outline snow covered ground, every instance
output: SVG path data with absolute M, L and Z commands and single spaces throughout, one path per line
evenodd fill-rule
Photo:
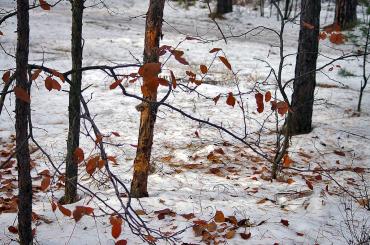
M 342 203 L 347 199 L 341 195 L 342 190 L 324 173 L 305 171 L 320 166 L 326 169 L 348 169 L 329 172 L 337 182 L 351 190 L 362 185 L 358 174 L 351 170 L 356 167 L 364 168 L 365 181 L 369 179 L 370 155 L 370 96 L 368 88 L 364 95 L 361 117 L 355 114 L 361 78 L 361 60 L 352 60 L 335 63 L 356 75 L 347 77 L 340 76 L 338 67 L 324 69 L 326 74 L 318 73 L 317 79 L 318 85 L 313 120 L 315 129 L 308 135 L 294 137 L 289 151 L 294 163 L 293 167 L 303 171 L 285 170 L 284 175 L 291 183 L 264 180 L 270 166 L 237 141 L 211 128 L 203 126 L 161 106 L 158 116 L 152 156 L 155 169 L 149 180 L 149 198 L 140 199 L 141 206 L 135 201 L 135 207 L 146 212 L 142 219 L 148 220 L 148 226 L 167 232 L 175 232 L 192 225 L 194 220 L 212 220 L 218 209 L 228 216 L 233 215 L 239 220 L 247 219 L 251 227 L 239 228 L 236 233 L 250 233 L 251 237 L 245 240 L 238 234 L 231 239 L 222 238 L 226 231 L 216 232 L 225 244 L 344 244 L 349 230 L 344 226 L 345 214 Z M 142 60 L 143 38 L 147 0 L 111 0 L 106 2 L 109 9 L 95 7 L 87 8 L 84 17 L 83 35 L 84 39 L 84 65 L 135 63 L 135 58 Z M 123 143 L 122 148 L 110 147 L 109 154 L 117 157 L 118 165 L 111 168 L 129 186 L 132 175 L 132 168 L 140 114 L 134 109 L 139 102 L 131 98 L 123 97 L 119 90 L 109 90 L 112 81 L 99 71 L 84 73 L 83 82 L 84 87 L 91 85 L 84 93 L 86 98 L 92 98 L 89 105 L 99 127 L 104 133 L 117 132 L 121 135 L 107 139 L 115 143 Z M 199 71 L 199 64 L 209 64 L 213 56 L 207 52 L 215 47 L 223 49 L 239 78 L 241 88 L 247 91 L 255 82 L 264 79 L 269 70 L 264 63 L 257 59 L 264 60 L 277 67 L 279 61 L 276 36 L 268 32 L 263 32 L 258 35 L 232 39 L 226 45 L 223 40 L 204 43 L 189 40 L 179 45 L 194 72 Z M 34 212 L 47 218 L 52 223 L 36 222 L 36 239 L 39 244 L 115 244 L 110 232 L 111 227 L 107 216 L 102 216 L 98 210 L 99 202 L 80 193 L 84 197 L 76 204 L 65 206 L 71 209 L 77 205 L 88 205 L 96 208 L 97 218 L 85 217 L 77 223 L 71 218 L 66 218 L 58 211 L 52 212 L 50 204 L 51 192 L 43 193 L 35 194 L 33 206 Z M 30 17 L 31 32 L 30 63 L 41 64 L 62 71 L 70 70 L 70 5 L 65 1 L 48 11 L 32 10 Z M 66 145 L 68 96 L 66 92 L 47 91 L 41 79 L 33 89 L 32 100 L 32 114 L 35 137 L 59 165 L 63 163 Z M 166 2 L 162 44 L 175 46 L 187 36 L 201 36 L 210 40 L 220 39 L 220 33 L 208 16 L 208 9 L 200 4 L 187 10 L 172 2 Z M 239 109 L 228 106 L 222 97 L 216 106 L 214 101 L 178 91 L 169 97 L 168 102 L 197 117 L 219 123 L 238 133 L 242 132 L 242 115 Z M 263 18 L 248 7 L 236 6 L 233 13 L 218 21 L 225 34 L 238 34 L 261 24 L 278 30 L 279 24 L 275 17 Z M 215 85 L 205 84 L 200 85 L 197 91 L 212 98 L 220 93 L 237 92 L 231 76 L 222 63 L 216 61 L 208 78 L 220 82 Z M 12 149 L 11 137 L 14 133 L 14 95 L 6 103 L 6 109 L 0 117 L 0 150 Z M 8 227 L 15 224 L 16 213 L 0 213 L 0 239 L 3 244 L 15 244 L 16 235 L 9 233 Z M 112 206 L 120 206 L 109 184 L 98 187 L 81 166 L 80 175 L 82 183 L 96 191 L 102 192 Z M 3 24 L 0 29 L 4 34 L 0 39 L 1 44 L 14 55 L 16 20 L 11 18 Z M 288 24 L 285 34 L 285 53 L 296 53 L 299 25 Z M 320 51 L 327 56 L 336 57 L 341 55 L 341 51 L 355 49 L 351 42 L 335 47 L 326 39 L 320 43 Z M 32 172 L 33 178 L 44 169 L 53 170 L 39 150 L 31 156 L 37 166 Z M 178 236 L 180 243 L 202 243 L 191 228 Z M 283 74 L 284 81 L 293 78 L 295 55 L 288 57 Z M 189 68 L 172 59 L 167 64 L 180 78 Z M 6 70 L 15 66 L 12 58 L 0 52 L 0 70 Z M 6 179 L 15 178 L 16 171 L 13 167 L 11 173 L 0 172 L 0 194 L 7 195 L 3 188 Z M 120 238 L 131 244 L 143 243 L 125 227 Z M 173 210 L 177 215 L 159 220 L 154 212 L 167 208 Z M 274 136 L 267 130 L 263 131 L 265 149 L 272 149 Z M 368 218 L 370 213 L 355 203 L 356 219 Z M 322 26 L 329 24 L 333 13 L 322 10 Z M 91 142 L 82 135 L 82 147 L 87 153 L 93 148 Z M 129 92 L 140 94 L 140 83 L 127 84 Z M 254 113 L 256 107 L 253 94 L 247 101 L 250 113 Z M 0 3 L 1 8 L 12 9 L 15 1 L 5 0 Z M 225 154 L 215 153 L 216 160 L 207 159 L 210 153 L 221 148 Z M 251 120 L 248 131 L 253 132 L 259 125 Z M 62 191 L 53 187 L 53 196 L 62 197 Z M 197 217 L 189 220 L 179 215 L 192 213 Z M 318 67 L 328 62 L 326 58 L 319 56 Z M 306 185 L 306 178 L 313 184 L 313 191 Z M 160 97 L 165 94 L 166 88 L 160 86 Z M 40 185 L 40 179 L 35 178 L 34 186 Z M 126 69 L 127 74 L 138 69 Z M 218 222 L 218 228 L 224 227 Z

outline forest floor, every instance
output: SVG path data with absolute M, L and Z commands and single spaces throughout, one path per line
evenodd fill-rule
M 174 233 L 192 225 L 195 220 L 204 220 L 212 224 L 216 211 L 221 211 L 226 216 L 235 216 L 238 221 L 245 220 L 245 227 L 237 228 L 235 236 L 224 238 L 232 226 L 230 222 L 218 223 L 212 234 L 218 236 L 216 240 L 228 244 L 344 244 L 351 235 L 345 224 L 346 219 L 345 204 L 352 203 L 355 221 L 359 224 L 370 217 L 369 213 L 351 198 L 345 190 L 358 194 L 359 190 L 369 186 L 370 164 L 370 89 L 365 90 L 361 115 L 355 113 L 361 80 L 361 60 L 352 59 L 335 63 L 341 67 L 329 67 L 317 75 L 316 99 L 313 117 L 313 130 L 310 134 L 293 137 L 289 151 L 293 163 L 292 168 L 284 169 L 279 181 L 272 181 L 269 177 L 271 167 L 268 162 L 255 155 L 244 145 L 217 130 L 195 122 L 163 107 L 159 110 L 152 153 L 153 171 L 149 178 L 149 197 L 132 202 L 150 228 L 159 228 L 164 232 Z M 198 71 L 199 64 L 209 64 L 214 57 L 208 51 L 215 47 L 222 48 L 238 76 L 242 90 L 247 91 L 267 76 L 269 69 L 262 60 L 277 68 L 279 62 L 277 38 L 267 31 L 232 39 L 226 45 L 208 14 L 208 9 L 200 4 L 187 10 L 172 2 L 166 2 L 162 44 L 175 46 L 187 36 L 201 36 L 209 41 L 186 40 L 179 47 L 191 65 L 185 67 L 172 58 L 165 65 L 180 77 L 188 70 Z M 147 0 L 109 0 L 106 8 L 89 7 L 85 10 L 83 31 L 84 43 L 84 65 L 136 63 L 135 59 L 142 60 L 143 40 Z M 42 178 L 39 173 L 47 169 L 54 174 L 44 155 L 32 145 L 33 175 L 35 192 L 32 210 L 42 218 L 34 222 L 37 244 L 114 244 L 108 218 L 97 209 L 101 203 L 80 192 L 81 199 L 78 203 L 64 206 L 72 210 L 77 204 L 96 208 L 96 218 L 84 217 L 77 223 L 71 218 L 64 217 L 60 211 L 53 212 L 50 203 L 52 196 L 59 199 L 63 194 L 54 181 L 49 192 L 38 191 Z M 90 99 L 89 106 L 99 128 L 105 133 L 117 132 L 119 136 L 108 137 L 104 140 L 123 145 L 108 148 L 109 154 L 116 157 L 117 163 L 112 169 L 129 187 L 136 148 L 140 114 L 135 108 L 139 101 L 122 95 L 119 91 L 109 89 L 112 80 L 99 71 L 84 72 L 83 87 L 91 85 L 83 94 Z M 70 70 L 70 31 L 71 17 L 69 3 L 63 2 L 50 10 L 32 9 L 30 17 L 31 32 L 30 63 L 41 64 L 62 71 Z M 35 138 L 61 167 L 65 157 L 68 125 L 68 94 L 62 91 L 46 91 L 41 80 L 34 87 L 32 97 L 32 114 Z M 168 99 L 169 103 L 196 117 L 222 124 L 237 134 L 243 134 L 242 114 L 238 106 L 230 107 L 222 97 L 216 104 L 210 99 L 177 89 Z M 235 6 L 234 11 L 218 22 L 226 35 L 239 34 L 260 25 L 278 29 L 280 24 L 275 17 L 261 17 L 249 7 Z M 196 88 L 199 92 L 213 99 L 220 93 L 237 92 L 232 76 L 220 61 L 216 61 L 207 78 L 208 82 Z M 14 148 L 14 96 L 10 96 L 0 119 L 0 160 L 5 161 Z M 92 179 L 82 165 L 80 169 L 80 182 L 101 194 L 113 206 L 120 206 L 114 192 L 102 173 L 96 172 Z M 16 167 L 14 163 L 7 168 L 0 170 L 0 201 L 11 200 L 17 192 Z M 320 42 L 319 66 L 329 62 L 324 56 L 337 57 L 345 51 L 358 49 L 350 40 L 342 45 L 334 45 L 326 40 Z M 16 235 L 10 233 L 7 227 L 16 224 L 16 212 L 0 212 L 0 241 L 4 244 L 15 244 Z M 0 43 L 14 55 L 16 39 L 16 20 L 12 18 L 2 25 Z M 288 24 L 285 34 L 285 53 L 296 53 L 299 25 Z M 266 152 L 272 152 L 274 145 L 274 124 L 272 119 L 262 131 L 263 147 Z M 202 238 L 190 227 L 177 236 L 179 243 L 202 243 Z M 295 55 L 289 56 L 283 74 L 284 81 L 294 76 Z M 0 52 L 0 70 L 16 67 L 13 58 Z M 126 226 L 120 237 L 130 244 L 143 244 Z M 254 95 L 246 100 L 250 113 L 261 122 L 263 115 L 257 115 Z M 321 26 L 331 23 L 333 12 L 323 8 Z M 91 141 L 82 135 L 82 147 L 86 154 L 94 148 Z M 140 95 L 140 83 L 124 83 L 129 91 Z M 253 120 L 248 120 L 248 132 L 255 132 L 261 126 Z M 169 208 L 173 212 L 159 220 L 157 211 Z M 1 2 L 0 7 L 12 9 L 15 2 L 9 0 Z M 354 76 L 341 76 L 342 69 L 350 72 Z M 166 93 L 166 87 L 160 87 L 159 98 Z M 138 68 L 130 68 L 124 72 L 136 72 Z M 311 171 L 315 169 L 326 169 L 327 171 Z M 68 90 L 65 83 L 62 88 Z

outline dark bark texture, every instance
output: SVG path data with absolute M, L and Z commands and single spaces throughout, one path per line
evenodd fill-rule
M 292 96 L 291 108 L 293 112 L 289 112 L 288 117 L 288 128 L 290 132 L 290 135 L 302 134 L 309 133 L 312 129 L 312 116 L 313 110 L 314 94 L 316 83 L 316 66 L 318 53 L 320 18 L 321 5 L 320 0 L 302 0 L 301 5 L 301 11 L 302 9 L 299 36 L 298 55 L 297 53 L 295 72 L 295 80 L 293 86 L 294 90 Z M 308 24 L 312 25 L 315 28 L 310 28 Z
M 66 172 L 66 180 L 65 195 L 62 203 L 72 203 L 76 201 L 77 195 L 78 166 L 74 159 L 74 151 L 79 147 L 80 127 L 80 99 L 82 74 L 81 70 L 82 64 L 82 55 L 83 51 L 82 42 L 82 30 L 83 8 L 84 10 L 83 0 L 71 0 L 72 8 L 72 36 L 71 43 L 72 47 L 71 51 L 72 61 L 72 69 L 73 71 L 69 94 L 69 129 L 67 143 Z
M 357 17 L 356 8 L 357 10 L 358 1 L 356 0 L 336 0 L 335 14 L 335 18 L 334 22 L 338 24 L 341 28 L 342 29 L 347 29 L 352 27 L 356 23 Z
M 16 156 L 18 165 L 19 204 L 18 209 L 18 225 L 20 244 L 25 245 L 32 244 L 33 237 L 32 234 L 32 182 L 30 174 L 30 157 L 28 137 L 28 129 L 30 108 L 30 104 L 17 98 L 16 99 L 15 109 L 16 117 L 15 127 L 16 131 L 16 142 L 17 152 Z M 29 4 L 28 0 L 17 0 L 17 36 L 16 67 L 16 86 L 29 92 L 29 84 L 27 76 L 27 70 L 29 50 Z
M 131 185 L 131 196 L 138 198 L 148 196 L 147 185 L 150 163 L 152 145 L 153 143 L 154 127 L 156 119 L 157 107 L 155 106 L 151 106 L 147 103 L 144 103 L 143 109 L 141 112 L 140 124 L 138 140 L 138 145 L 136 155 L 134 162 L 134 173 Z M 158 50 L 162 33 L 163 12 L 164 8 L 165 0 L 150 0 L 149 7 L 146 18 L 144 56 L 144 63 L 158 63 L 159 59 Z M 157 101 L 157 94 L 156 92 L 145 98 L 152 101 Z M 144 86 L 146 82 L 144 79 Z
M 232 0 L 217 0 L 217 6 L 216 8 L 217 14 L 221 14 L 220 15 L 231 12 L 233 11 L 232 4 Z

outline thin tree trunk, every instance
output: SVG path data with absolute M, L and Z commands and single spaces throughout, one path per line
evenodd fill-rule
M 320 21 L 321 0 L 302 0 L 301 5 L 301 21 L 299 37 L 298 53 L 296 59 L 295 76 L 296 78 L 293 85 L 292 103 L 291 104 L 293 112 L 289 112 L 288 117 L 288 129 L 291 135 L 302 134 L 309 133 L 312 129 L 312 114 L 313 110 L 314 94 L 316 83 L 316 70 L 318 51 L 318 41 Z
M 80 98 L 82 74 L 81 70 L 82 64 L 82 54 L 83 50 L 82 43 L 82 23 L 84 6 L 83 5 L 84 0 L 71 0 L 72 8 L 72 37 L 71 41 L 72 47 L 71 51 L 72 59 L 72 69 L 73 71 L 69 94 L 69 128 L 67 144 L 66 171 L 66 178 L 65 195 L 62 201 L 64 203 L 72 203 L 76 201 L 77 197 L 77 188 L 78 166 L 74 159 L 74 151 L 79 147 L 80 127 Z
M 288 18 L 290 14 L 290 0 L 286 0 L 285 3 L 284 15 L 284 19 L 288 19 Z
M 360 92 L 357 109 L 358 112 L 361 112 L 361 106 L 362 102 L 363 94 L 368 82 L 368 77 L 366 73 L 367 55 L 368 50 L 369 46 L 370 36 L 370 23 L 369 21 L 367 29 L 367 33 L 365 45 L 363 60 L 363 68 L 362 66 L 363 80 L 361 84 L 360 91 Z
M 151 153 L 153 141 L 154 127 L 156 119 L 157 107 L 155 106 L 151 106 L 147 103 L 144 103 L 143 109 L 141 112 L 140 124 L 136 156 L 134 162 L 134 170 L 133 179 L 131 185 L 131 196 L 138 198 L 148 196 L 147 185 L 149 170 Z M 149 7 L 146 18 L 145 40 L 144 53 L 144 63 L 159 63 L 159 58 L 158 51 L 161 35 L 162 37 L 162 25 L 165 0 L 150 0 Z M 145 98 L 152 101 L 157 101 L 157 92 L 149 94 L 151 95 Z M 144 86 L 147 81 L 144 80 Z
M 18 225 L 20 244 L 25 245 L 32 244 L 33 237 L 32 234 L 32 182 L 30 172 L 30 156 L 28 138 L 28 129 L 30 108 L 30 104 L 17 98 L 15 107 L 16 119 L 15 125 L 16 133 L 16 142 L 17 152 L 16 156 L 18 165 L 18 189 L 19 187 Z M 18 38 L 16 56 L 16 86 L 26 91 L 29 91 L 29 84 L 27 76 L 27 70 L 29 50 L 29 4 L 28 0 L 17 0 L 17 34 Z
M 232 4 L 232 0 L 217 0 L 217 6 L 216 8 L 217 14 L 221 15 L 227 13 L 231 12 L 233 11 Z
M 337 23 L 341 28 L 342 29 L 346 29 L 350 28 L 356 23 L 357 19 L 357 15 L 356 8 L 357 10 L 358 1 L 356 0 L 336 0 L 335 15 L 334 23 Z

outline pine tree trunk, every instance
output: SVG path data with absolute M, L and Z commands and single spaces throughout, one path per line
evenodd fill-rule
M 227 13 L 231 12 L 233 11 L 232 4 L 232 0 L 217 0 L 217 4 L 216 11 L 217 9 L 217 14 L 221 15 Z
M 33 238 L 32 233 L 32 182 L 30 172 L 30 156 L 28 138 L 28 128 L 30 108 L 30 104 L 17 98 L 15 107 L 16 119 L 15 125 L 16 133 L 16 142 L 17 152 L 16 156 L 18 165 L 18 188 L 19 188 L 18 225 L 20 244 L 25 245 L 33 244 L 32 243 Z M 29 49 L 29 4 L 28 0 L 17 0 L 17 34 L 18 38 L 16 56 L 16 86 L 29 92 L 29 85 L 27 72 Z
M 82 74 L 81 70 L 82 64 L 82 54 L 83 50 L 82 43 L 82 23 L 84 6 L 83 5 L 84 0 L 72 0 L 72 36 L 71 43 L 72 47 L 71 51 L 72 61 L 72 69 L 73 71 L 69 94 L 69 129 L 67 143 L 66 172 L 66 178 L 65 195 L 62 201 L 64 203 L 72 203 L 76 201 L 77 197 L 77 189 L 78 167 L 77 163 L 74 160 L 74 151 L 79 147 L 80 127 L 80 98 Z
M 334 22 L 338 24 L 341 28 L 342 29 L 347 29 L 353 27 L 357 20 L 357 12 L 356 12 L 358 1 L 356 0 L 336 0 L 335 15 L 335 17 Z
M 147 185 L 149 170 L 151 153 L 153 141 L 154 127 L 156 119 L 157 107 L 155 106 L 151 106 L 147 103 L 144 103 L 143 109 L 141 112 L 140 124 L 136 156 L 134 162 L 134 170 L 133 179 L 131 185 L 131 193 L 132 197 L 139 198 L 148 196 Z M 158 51 L 161 35 L 162 37 L 162 25 L 165 0 L 150 0 L 149 7 L 146 18 L 144 57 L 144 63 L 159 63 L 159 58 Z M 157 94 L 156 92 L 145 98 L 152 101 L 157 101 Z M 144 79 L 144 86 L 146 82 Z
M 302 0 L 301 5 L 301 21 L 299 37 L 298 54 L 297 53 L 295 72 L 295 80 L 293 86 L 292 102 L 291 105 L 293 112 L 289 112 L 288 117 L 288 127 L 291 135 L 302 134 L 309 133 L 312 129 L 312 114 L 313 110 L 314 94 L 316 83 L 316 68 L 318 52 L 320 19 L 321 4 L 320 0 Z M 314 28 L 310 28 L 311 24 Z

